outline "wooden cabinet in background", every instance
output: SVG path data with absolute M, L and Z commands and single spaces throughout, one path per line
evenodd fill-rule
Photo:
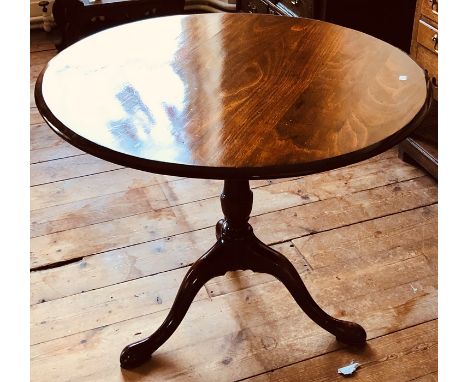
M 411 46 L 411 56 L 427 73 L 432 83 L 434 91 L 434 101 L 429 114 L 414 134 L 409 138 L 404 141 L 399 147 L 400 157 L 405 160 L 411 162 L 415 162 L 429 172 L 436 180 L 438 176 L 438 94 L 437 90 L 438 86 L 438 6 L 439 0 L 418 0 L 417 2 L 413 28 L 413 34 Z

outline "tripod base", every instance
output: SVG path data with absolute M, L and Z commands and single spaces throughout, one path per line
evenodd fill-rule
M 247 223 L 252 205 L 252 194 L 248 185 L 248 181 L 226 181 L 221 200 L 225 219 L 218 222 L 216 229 L 217 243 L 193 264 L 187 273 L 181 285 L 169 314 L 158 330 L 148 337 L 125 347 L 122 352 L 120 358 L 121 367 L 128 369 L 140 366 L 151 358 L 152 353 L 165 343 L 178 327 L 199 290 L 212 278 L 224 275 L 227 271 L 245 270 L 249 269 L 255 272 L 267 273 L 272 275 L 282 282 L 305 313 L 314 321 L 323 328 L 336 336 L 337 340 L 346 344 L 355 345 L 363 345 L 366 340 L 366 332 L 360 325 L 351 322 L 335 319 L 322 310 L 312 298 L 295 268 L 286 257 L 261 242 L 254 234 L 251 226 Z

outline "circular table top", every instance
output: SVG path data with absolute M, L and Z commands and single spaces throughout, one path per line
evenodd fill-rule
M 377 154 L 401 141 L 420 121 L 429 105 L 424 71 L 405 53 L 380 40 L 353 30 L 316 20 L 262 15 L 215 13 L 211 14 L 176 16 L 144 20 L 109 29 L 84 39 L 64 50 L 51 60 L 38 78 L 35 91 L 36 104 L 47 123 L 70 143 L 96 156 L 126 166 L 157 173 L 204 178 L 233 179 L 273 178 L 307 174 L 331 169 L 352 163 Z

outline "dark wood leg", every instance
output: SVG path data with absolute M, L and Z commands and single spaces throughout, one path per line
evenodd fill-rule
M 208 280 L 216 276 L 224 274 L 225 272 L 220 273 L 216 271 L 221 269 L 218 258 L 222 258 L 222 246 L 217 242 L 211 249 L 192 265 L 184 278 L 168 315 L 157 331 L 150 336 L 144 339 L 129 345 L 124 348 L 120 357 L 120 362 L 122 367 L 128 369 L 136 367 L 144 363 L 150 358 L 152 353 L 158 349 L 173 333 L 177 328 L 181 322 L 198 292 Z
M 194 298 L 202 286 L 212 278 L 223 275 L 229 271 L 250 269 L 256 272 L 269 273 L 282 282 L 305 313 L 320 326 L 335 335 L 339 341 L 349 344 L 363 344 L 366 339 L 366 333 L 360 325 L 350 322 L 335 319 L 322 310 L 312 298 L 296 270 L 286 257 L 263 244 L 254 234 L 252 228 L 248 223 L 253 201 L 252 194 L 247 180 L 243 181 L 225 181 L 221 202 L 224 218 L 217 223 L 216 228 L 217 242 L 211 249 L 191 266 L 182 283 L 169 314 L 159 329 L 147 338 L 129 345 L 123 349 L 120 359 L 121 366 L 128 369 L 136 367 L 142 364 L 150 358 L 152 353 L 158 349 L 175 331 L 184 317 Z
M 336 336 L 337 340 L 346 344 L 353 345 L 361 345 L 365 343 L 366 339 L 366 332 L 361 326 L 355 323 L 341 320 L 332 317 L 322 310 L 309 293 L 298 272 L 286 257 L 280 253 L 270 248 L 256 238 L 252 242 L 252 246 L 249 251 L 250 260 L 253 265 L 251 268 L 254 272 L 258 272 L 271 274 L 284 284 L 295 300 L 304 312 L 321 327 Z

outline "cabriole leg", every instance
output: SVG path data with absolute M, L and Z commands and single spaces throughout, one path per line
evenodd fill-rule
M 298 304 L 309 317 L 324 329 L 335 335 L 338 340 L 346 344 L 359 345 L 366 342 L 366 333 L 362 327 L 355 323 L 341 320 L 334 318 L 321 309 L 311 296 L 297 271 L 285 256 L 270 248 L 259 240 L 254 234 L 252 228 L 248 223 L 253 201 L 253 197 L 247 180 L 231 180 L 225 182 L 223 191 L 221 195 L 221 205 L 225 217 L 216 224 L 216 244 L 205 254 L 191 266 L 184 279 L 166 319 L 162 324 L 151 336 L 125 347 L 121 354 L 120 361 L 123 368 L 134 368 L 146 362 L 157 349 L 169 339 L 183 319 L 200 288 L 212 278 L 223 275 L 229 271 L 250 269 L 254 271 L 271 274 L 283 283 Z

